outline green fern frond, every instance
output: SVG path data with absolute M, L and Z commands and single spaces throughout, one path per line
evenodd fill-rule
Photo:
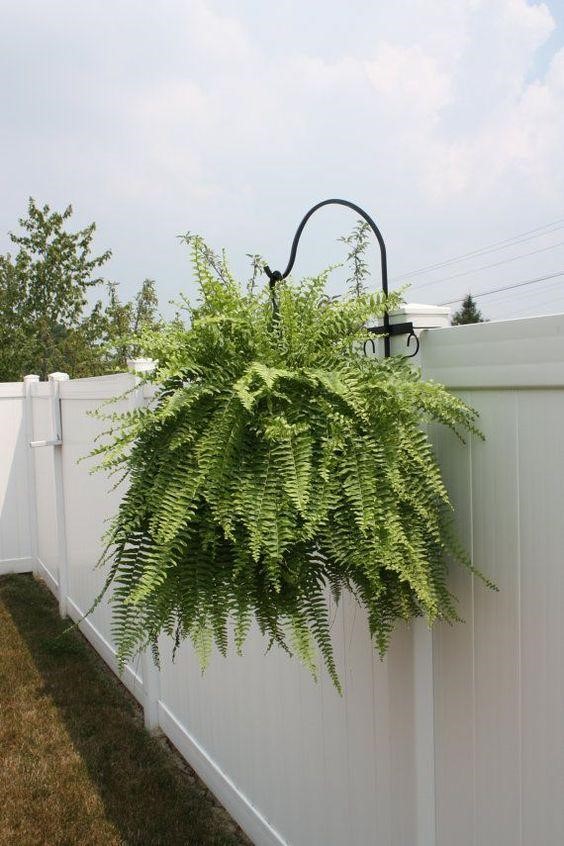
M 274 316 L 269 291 L 238 287 L 222 256 L 215 255 L 199 237 L 187 236 L 201 297 L 196 305 L 186 303 L 187 327 L 178 322 L 143 336 L 144 353 L 159 361 L 150 379 L 157 389 L 150 407 L 120 415 L 105 413 L 110 425 L 94 452 L 104 471 L 120 473 L 127 487 L 107 534 L 103 566 L 110 567 L 105 589 L 112 591 L 115 635 L 120 662 L 149 645 L 157 655 L 160 634 L 170 634 L 176 647 L 189 638 L 204 665 L 210 660 L 214 645 L 225 656 L 232 638 L 239 653 L 254 621 L 272 644 L 296 654 L 315 676 L 320 657 L 337 688 L 340 684 L 332 646 L 328 596 L 337 603 L 346 589 L 365 607 L 375 647 L 384 654 L 396 622 L 423 615 L 430 621 L 459 619 L 447 583 L 448 563 L 455 560 L 475 572 L 455 537 L 447 515 L 452 508 L 425 428 L 429 422 L 478 436 L 475 411 L 438 384 L 423 382 L 417 371 L 400 358 L 381 360 L 359 356 L 368 321 L 397 305 L 399 297 L 364 294 L 335 301 L 324 299 L 327 274 L 295 284 L 287 281 L 277 287 L 278 309 Z

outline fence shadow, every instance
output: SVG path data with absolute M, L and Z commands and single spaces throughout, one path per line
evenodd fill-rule
M 70 622 L 60 620 L 56 603 L 45 587 L 27 575 L 0 577 L 0 602 L 8 612 L 42 679 L 43 692 L 51 698 L 103 804 L 106 814 L 123 837 L 123 843 L 147 846 L 191 844 L 199 846 L 233 846 L 248 842 L 217 807 L 208 791 L 189 769 L 178 761 L 154 738 L 145 732 L 141 709 L 77 630 L 62 634 Z

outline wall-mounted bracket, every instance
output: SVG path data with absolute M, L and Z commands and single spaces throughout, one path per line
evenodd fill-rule
M 404 322 L 402 323 L 390 323 L 386 325 L 367 327 L 367 331 L 374 336 L 383 336 L 388 339 L 393 336 L 407 335 L 407 346 L 409 347 L 412 339 L 414 339 L 416 344 L 414 352 L 404 357 L 411 358 L 417 355 L 419 348 L 419 337 L 415 334 L 413 322 Z M 371 338 L 364 342 L 364 354 L 367 355 L 367 345 L 371 343 L 373 355 L 376 353 L 376 345 L 374 340 Z

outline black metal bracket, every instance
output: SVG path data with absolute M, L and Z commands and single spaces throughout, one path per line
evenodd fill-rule
M 380 249 L 382 291 L 386 297 L 388 293 L 388 281 L 386 248 L 382 234 L 373 219 L 359 206 L 349 201 L 341 199 L 328 199 L 318 203 L 309 210 L 300 223 L 292 242 L 289 261 L 284 272 L 272 271 L 268 265 L 263 268 L 269 279 L 269 283 L 272 294 L 274 306 L 276 309 L 275 292 L 276 284 L 286 278 L 292 270 L 296 257 L 298 245 L 304 228 L 310 217 L 319 209 L 324 206 L 333 204 L 340 205 L 350 208 L 362 217 L 368 224 L 377 239 Z M 383 316 L 383 325 L 379 327 L 373 327 L 368 330 L 373 334 L 384 336 L 384 357 L 390 357 L 390 335 L 408 334 L 408 347 L 412 336 L 417 341 L 417 348 L 411 357 L 417 354 L 419 347 L 419 342 L 415 334 L 412 323 L 390 324 L 389 315 L 386 311 Z M 375 353 L 376 346 L 371 338 L 365 343 L 371 342 Z
M 391 336 L 406 334 L 410 335 L 414 333 L 413 322 L 405 322 L 401 323 L 390 324 L 386 329 L 383 325 L 381 326 L 368 327 L 367 330 L 371 334 L 379 336 L 387 333 Z
M 411 358 L 417 355 L 420 345 L 419 339 L 414 330 L 413 322 L 405 322 L 401 323 L 389 324 L 387 328 L 384 325 L 380 326 L 367 327 L 367 331 L 374 336 L 386 336 L 391 337 L 399 335 L 407 335 L 407 345 L 409 348 L 412 338 L 415 342 L 415 350 L 409 355 L 403 357 L 407 358 Z M 364 354 L 367 355 L 367 346 L 369 343 L 372 347 L 372 353 L 376 355 L 376 342 L 371 338 L 365 341 L 363 346 Z

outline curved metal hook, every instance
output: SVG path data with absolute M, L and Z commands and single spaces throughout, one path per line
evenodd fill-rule
M 376 346 L 375 342 L 373 338 L 369 338 L 364 341 L 363 346 L 363 353 L 366 358 L 368 355 L 366 350 L 366 346 L 369 342 L 372 346 L 372 354 L 376 356 Z
M 292 270 L 296 257 L 298 245 L 304 228 L 309 219 L 316 211 L 324 206 L 333 204 L 340 205 L 350 208 L 358 214 L 366 221 L 376 237 L 380 248 L 381 264 L 382 290 L 386 297 L 388 293 L 388 281 L 386 248 L 382 234 L 373 219 L 359 206 L 347 200 L 333 198 L 319 202 L 309 210 L 300 223 L 293 240 L 288 263 L 284 272 L 272 271 L 269 266 L 265 265 L 264 269 L 269 279 L 270 289 L 274 291 L 276 283 L 286 278 Z M 390 357 L 390 340 L 387 335 L 384 339 L 384 357 Z M 383 325 L 386 331 L 389 327 L 389 317 L 386 311 L 383 317 Z
M 408 336 L 406 344 L 409 348 L 412 337 L 415 341 L 416 346 L 414 351 L 410 355 L 406 355 L 405 358 L 411 358 L 415 357 L 418 353 L 420 348 L 420 342 L 419 338 L 412 329 Z

